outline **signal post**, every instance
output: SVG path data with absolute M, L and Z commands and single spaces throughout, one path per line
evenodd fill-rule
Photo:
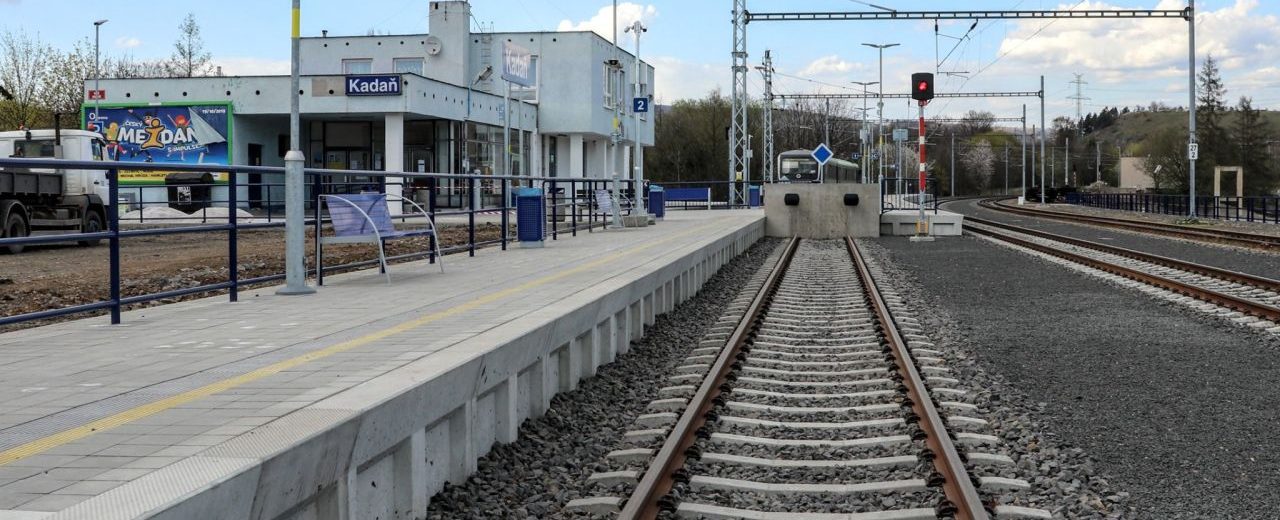
M 934 76 L 930 73 L 913 73 L 912 78 L 912 98 L 918 102 L 919 112 L 919 132 L 918 207 L 919 211 L 915 235 L 908 239 L 913 242 L 932 242 L 935 238 L 929 234 L 929 226 L 925 210 L 927 185 L 926 162 L 926 131 L 924 110 L 929 101 L 934 98 Z

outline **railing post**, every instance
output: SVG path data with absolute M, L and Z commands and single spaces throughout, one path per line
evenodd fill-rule
M 108 191 L 107 212 L 108 229 L 110 233 L 109 241 L 109 298 L 112 304 L 110 311 L 110 320 L 112 325 L 121 323 L 120 286 L 120 255 L 118 201 L 118 170 L 110 168 L 107 172 Z
M 547 193 L 551 202 L 551 218 L 549 223 L 552 231 L 551 235 L 553 240 L 558 240 L 558 220 L 559 214 L 556 188 L 558 187 L 553 179 L 552 181 L 543 181 L 545 190 L 549 186 Z
M 237 215 L 238 199 L 236 170 L 230 169 L 226 172 L 228 191 L 228 216 L 230 228 L 228 232 L 228 263 L 230 287 L 229 292 L 229 302 L 238 302 L 238 220 Z
M 479 202 L 481 199 L 477 190 L 478 182 L 474 176 L 467 177 L 468 187 L 468 204 L 469 208 L 468 215 L 469 256 L 475 257 L 475 217 L 478 210 L 478 206 L 483 205 Z
M 501 182 L 501 212 L 500 216 L 501 240 L 501 250 L 507 250 L 509 227 L 509 220 L 508 209 L 510 194 L 508 190 L 509 183 L 506 179 Z
M 439 230 L 435 226 L 437 180 L 435 177 L 427 177 L 427 190 L 428 194 L 427 199 L 427 216 L 432 228 Z M 429 263 L 434 264 L 437 260 L 435 254 L 436 242 L 439 238 L 433 233 L 428 239 Z
M 570 214 L 571 229 L 571 236 L 577 237 L 576 236 L 578 225 L 578 213 L 576 193 L 576 181 L 571 180 L 569 186 L 569 196 L 567 197 Z
M 315 265 L 317 285 L 323 285 L 323 267 L 321 245 L 320 241 L 323 229 L 322 199 L 323 189 L 323 177 L 317 174 L 312 176 L 313 196 L 313 219 L 315 254 Z

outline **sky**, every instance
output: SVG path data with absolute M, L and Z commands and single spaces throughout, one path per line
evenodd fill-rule
M 1074 75 L 1081 74 L 1084 113 L 1095 112 L 1107 106 L 1145 106 L 1156 100 L 1171 106 L 1187 105 L 1187 24 L 1181 20 L 1066 20 L 982 21 L 970 32 L 971 21 L 940 22 L 936 38 L 933 21 L 755 22 L 747 27 L 749 62 L 758 64 L 766 48 L 772 52 L 777 73 L 773 89 L 779 93 L 856 92 L 851 82 L 880 80 L 878 53 L 861 43 L 901 43 L 883 54 L 885 92 L 907 92 L 910 73 L 935 70 L 936 59 L 947 56 L 937 70 L 970 74 L 938 77 L 938 92 L 1036 91 L 1044 74 L 1048 119 L 1076 114 Z M 77 39 L 93 37 L 93 20 L 110 19 L 102 28 L 102 52 L 152 59 L 171 54 L 179 23 L 188 12 L 195 14 L 208 49 L 227 75 L 288 73 L 289 0 L 223 0 L 216 2 L 167 2 L 127 3 L 80 0 L 0 0 L 0 30 L 25 30 L 58 47 L 68 47 Z M 657 68 L 656 95 L 661 103 L 702 96 L 714 89 L 729 92 L 732 3 L 728 0 L 619 1 L 618 20 L 622 27 L 639 18 L 648 28 L 641 41 L 641 56 Z M 1200 60 L 1211 53 L 1220 62 L 1230 105 L 1241 96 L 1253 97 L 1256 106 L 1280 109 L 1280 0 L 1202 0 L 1197 3 L 1197 54 Z M 612 2 L 605 0 L 473 0 L 473 31 L 594 30 L 611 38 Z M 303 35 L 343 35 L 426 32 L 429 0 L 364 0 L 358 3 L 303 0 Z M 1182 9 L 1186 0 L 1047 1 L 1043 0 L 872 0 L 874 4 L 895 10 L 1108 9 Z M 928 108 L 932 114 L 957 117 L 971 109 L 991 111 L 998 117 L 1019 117 L 1026 102 L 1030 120 L 1038 119 L 1038 99 L 937 100 Z M 756 12 L 876 10 L 856 0 L 748 0 L 748 10 Z M 914 117 L 914 109 L 904 101 L 886 102 L 885 117 Z M 750 94 L 758 99 L 763 90 L 763 78 L 753 69 L 749 79 Z M 634 38 L 619 31 L 622 48 L 634 50 Z

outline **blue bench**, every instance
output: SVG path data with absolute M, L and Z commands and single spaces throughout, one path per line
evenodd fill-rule
M 664 188 L 665 202 L 705 202 L 707 209 L 711 209 L 711 187 L 693 188 Z
M 431 219 L 427 217 L 428 228 L 416 230 L 396 230 L 388 206 L 388 195 L 383 193 L 320 195 L 328 210 L 333 231 L 333 236 L 317 236 L 316 246 L 317 250 L 316 270 L 318 282 L 322 284 L 323 254 L 323 244 L 377 243 L 381 270 L 390 284 L 390 277 L 387 267 L 384 244 L 386 240 L 421 236 L 436 237 L 432 241 L 437 262 L 443 273 L 443 267 L 438 235 Z M 415 207 L 417 211 L 413 216 L 428 216 L 427 212 L 419 204 L 395 195 L 389 195 L 396 200 L 407 202 Z

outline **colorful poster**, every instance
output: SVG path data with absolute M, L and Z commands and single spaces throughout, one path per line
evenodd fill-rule
M 162 164 L 203 164 L 230 165 L 231 125 L 231 108 L 229 104 L 192 104 L 186 105 L 133 106 L 106 106 L 96 109 L 91 105 L 83 106 L 85 129 L 101 132 L 107 142 L 105 155 L 108 160 Z M 119 171 L 119 179 L 122 184 L 164 184 L 166 176 L 173 172 L 158 170 L 154 171 Z M 214 172 L 215 182 L 226 183 L 226 174 Z

